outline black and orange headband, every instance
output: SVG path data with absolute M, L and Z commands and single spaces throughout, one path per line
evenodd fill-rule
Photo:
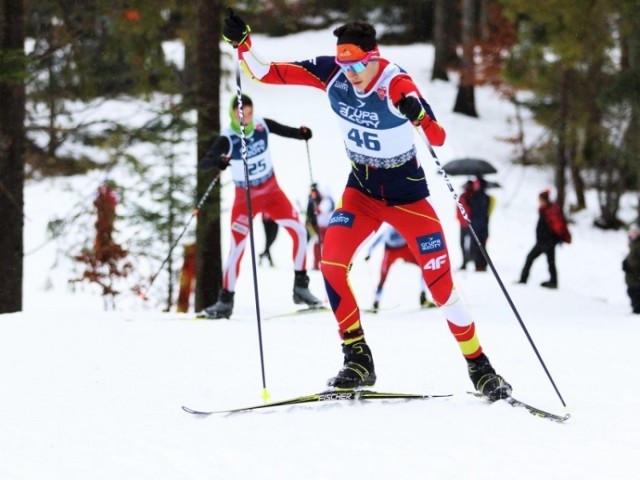
M 366 51 L 356 44 L 338 44 L 336 52 L 336 61 L 341 64 L 349 64 L 375 57 L 375 58 L 379 57 L 379 51 L 376 44 L 373 49 Z

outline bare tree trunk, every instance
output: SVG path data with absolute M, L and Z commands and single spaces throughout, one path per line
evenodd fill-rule
M 449 80 L 447 69 L 452 66 L 457 65 L 458 61 L 456 50 L 456 14 L 455 10 L 457 2 L 449 0 L 436 0 L 434 14 L 434 45 L 435 49 L 434 62 L 432 74 L 432 79 Z
M 557 153 L 555 169 L 555 185 L 557 192 L 557 203 L 563 208 L 565 197 L 567 159 L 567 148 L 568 116 L 568 109 L 570 81 L 570 76 L 569 71 L 565 70 L 561 72 L 559 99 L 559 105 L 557 135 L 558 139 L 557 146 Z
M 409 22 L 407 26 L 410 33 L 409 39 L 412 41 L 422 42 L 434 39 L 433 38 L 433 2 L 428 0 L 415 0 L 406 7 L 406 12 Z
M 490 21 L 491 17 L 490 12 L 490 7 L 494 0 L 477 0 L 477 4 L 476 8 L 478 9 L 479 35 L 480 39 L 485 40 L 489 39 L 490 33 Z
M 5 59 L 3 67 L 0 71 L 0 263 L 0 313 L 22 311 L 23 260 L 24 248 L 23 242 L 25 145 L 25 91 L 24 80 L 26 73 L 24 49 L 25 33 L 25 17 L 24 2 L 12 0 L 0 0 L 0 56 Z
M 475 40 L 475 0 L 463 0 L 462 46 L 463 50 L 462 64 L 460 74 L 460 83 L 454 107 L 454 112 L 474 117 L 478 116 L 475 105 L 475 86 L 474 63 L 473 52 Z
M 220 120 L 219 116 L 221 68 L 219 43 L 221 38 L 221 22 L 222 2 L 218 0 L 200 0 L 198 11 L 197 38 L 197 90 L 196 94 L 198 110 L 198 159 L 202 158 L 220 131 Z M 196 244 L 197 244 L 195 302 L 195 309 L 198 311 L 214 302 L 222 283 L 220 204 L 220 188 L 216 186 L 199 212 L 197 219 Z M 202 197 L 213 178 L 214 172 L 198 172 L 198 200 Z
M 578 141 L 574 137 L 569 154 L 569 159 L 571 178 L 576 196 L 576 203 L 570 206 L 571 211 L 576 212 L 585 209 L 586 207 L 585 184 L 581 174 L 581 170 L 578 161 L 579 154 L 578 153 Z
M 632 169 L 632 174 L 635 178 L 634 181 L 636 188 L 640 187 L 640 164 L 637 160 L 640 155 L 640 141 L 638 138 L 638 133 L 640 126 L 640 103 L 635 96 L 636 100 L 631 113 L 631 117 L 623 142 L 625 150 L 630 156 L 635 158 L 635 168 Z M 626 19 L 631 22 L 632 28 L 626 30 L 626 34 L 623 43 L 625 47 L 627 58 L 627 64 L 625 67 L 623 61 L 623 68 L 636 71 L 640 71 L 640 17 L 627 14 Z M 640 195 L 639 193 L 637 208 L 638 212 L 636 222 L 640 222 Z

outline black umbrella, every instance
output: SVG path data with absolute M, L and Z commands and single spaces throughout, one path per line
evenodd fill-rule
M 486 174 L 497 173 L 495 167 L 485 160 L 474 158 L 463 158 L 450 161 L 443 166 L 443 168 L 448 175 L 470 175 L 481 176 Z

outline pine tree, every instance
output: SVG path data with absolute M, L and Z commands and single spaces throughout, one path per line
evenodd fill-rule
M 626 120 L 620 118 L 620 104 L 613 103 L 612 98 L 626 98 L 625 103 L 631 107 L 635 95 L 629 84 L 620 81 L 625 75 L 625 70 L 614 52 L 624 51 L 624 43 L 633 39 L 633 34 L 629 34 L 630 19 L 638 18 L 640 6 L 637 2 L 608 0 L 548 0 L 544 2 L 530 2 L 523 0 L 501 0 L 508 14 L 519 26 L 517 47 L 512 50 L 506 73 L 509 80 L 519 88 L 530 90 L 536 96 L 529 104 L 537 120 L 549 129 L 551 140 L 541 152 L 550 159 L 555 168 L 559 203 L 564 203 L 567 171 L 571 172 L 578 200 L 577 208 L 583 208 L 584 193 L 580 190 L 584 184 L 582 177 L 588 171 L 595 179 L 594 186 L 598 190 L 601 216 L 595 223 L 605 228 L 616 228 L 622 224 L 617 217 L 620 199 L 626 188 L 627 175 L 620 133 L 635 120 L 630 115 Z M 614 84 L 617 95 L 609 95 Z
M 25 94 L 26 65 L 24 55 L 25 27 L 24 2 L 0 1 L 0 235 L 0 276 L 3 280 L 0 290 L 0 313 L 16 312 L 22 310 L 23 252 L 23 231 L 24 209 L 23 198 L 24 192 Z

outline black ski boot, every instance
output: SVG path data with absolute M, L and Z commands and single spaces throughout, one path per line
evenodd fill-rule
M 376 299 L 373 303 L 372 310 L 371 308 L 372 313 L 377 313 L 379 310 L 379 301 L 377 300 Z
M 309 278 L 306 271 L 296 271 L 295 275 L 293 293 L 293 300 L 295 304 L 306 304 L 311 307 L 320 307 L 323 303 L 312 294 L 308 288 L 309 282 Z
M 234 304 L 234 292 L 231 292 L 225 289 L 221 289 L 216 303 L 204 309 L 199 315 L 201 318 L 214 319 L 229 318 L 231 316 Z
M 497 374 L 485 354 L 481 354 L 480 356 L 474 359 L 467 359 L 468 365 L 468 372 L 475 389 L 484 395 L 492 401 L 494 401 L 505 398 L 511 395 L 512 391 L 511 385 L 506 382 L 503 377 Z
M 433 308 L 437 306 L 436 304 L 428 299 L 426 294 L 423 290 L 420 294 L 419 300 L 421 308 Z
M 364 339 L 352 344 L 342 346 L 342 350 L 344 354 L 344 365 L 337 375 L 328 381 L 328 386 L 338 389 L 354 389 L 365 386 L 374 386 L 376 379 L 371 351 Z

